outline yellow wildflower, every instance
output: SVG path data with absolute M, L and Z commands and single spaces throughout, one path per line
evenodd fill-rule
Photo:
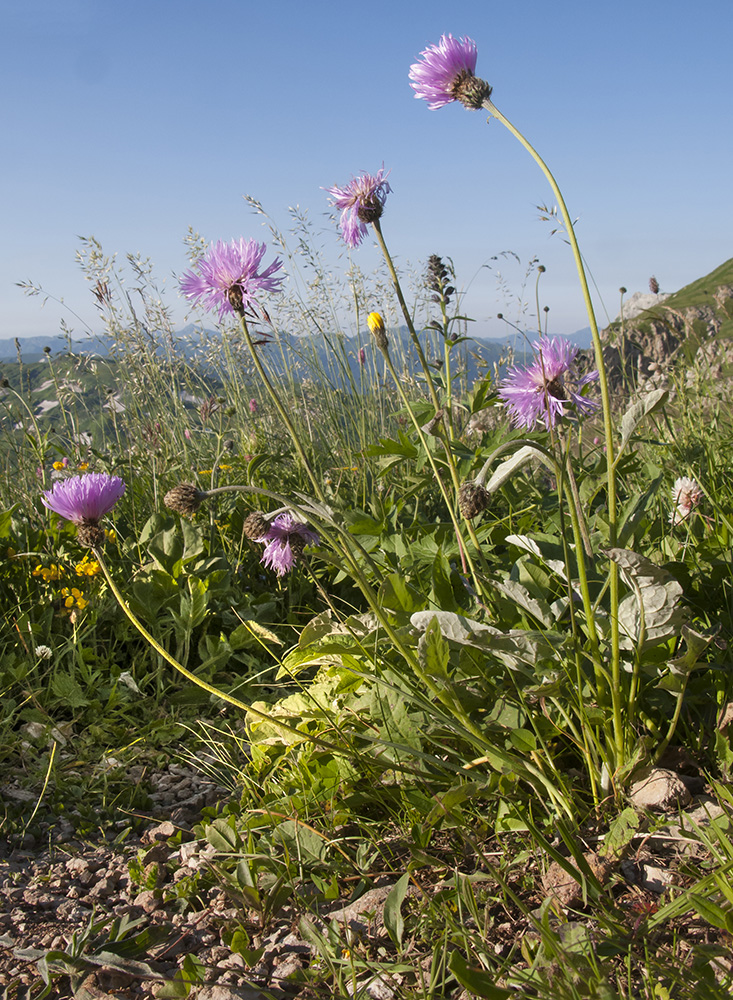
M 82 592 L 77 588 L 62 588 L 61 595 L 64 599 L 64 604 L 65 608 L 70 609 L 76 606 L 80 610 L 84 609 L 89 603 L 84 597 Z
M 44 582 L 48 583 L 52 581 L 59 580 L 65 576 L 65 572 L 62 567 L 52 563 L 48 568 L 40 564 L 33 570 L 32 575 L 36 577 L 42 577 Z
M 77 469 L 80 471 L 84 471 L 88 469 L 90 464 L 86 462 L 82 462 L 77 465 Z
M 75 566 L 77 576 L 83 576 L 94 577 L 102 570 L 99 564 L 95 559 L 90 559 L 88 555 L 85 555 L 81 562 Z

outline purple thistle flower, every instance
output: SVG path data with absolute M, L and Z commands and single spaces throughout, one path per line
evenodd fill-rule
M 572 404 L 580 415 L 590 413 L 598 407 L 599 403 L 583 396 L 580 391 L 586 385 L 598 379 L 598 372 L 594 370 L 578 379 L 574 391 L 568 388 L 565 378 L 578 352 L 577 347 L 560 338 L 543 338 L 531 345 L 536 359 L 530 367 L 510 369 L 498 394 L 510 412 L 515 427 L 532 428 L 538 420 L 542 420 L 548 429 L 565 413 L 565 407 Z
M 125 492 L 126 486 L 121 478 L 102 473 L 89 473 L 84 475 L 71 477 L 55 482 L 51 490 L 42 493 L 42 502 L 49 509 L 69 521 L 78 524 L 88 521 L 98 521 L 110 511 Z
M 367 224 L 375 222 L 381 217 L 387 195 L 391 190 L 382 166 L 375 176 L 366 173 L 354 178 L 343 188 L 333 187 L 324 189 L 332 196 L 331 204 L 341 210 L 340 224 L 343 238 L 347 245 L 353 248 L 358 247 L 367 233 Z
M 282 268 L 282 261 L 278 258 L 262 272 L 257 271 L 267 248 L 265 243 L 259 244 L 254 240 L 239 239 L 226 243 L 219 241 L 212 244 L 204 257 L 195 263 L 194 270 L 186 273 L 180 281 L 181 290 L 186 297 L 213 311 L 218 309 L 220 321 L 228 314 L 241 315 L 245 309 L 256 303 L 258 295 L 263 292 L 280 292 L 283 276 L 273 277 Z
M 458 99 L 469 108 L 479 108 L 485 98 L 490 97 L 491 89 L 487 83 L 475 77 L 477 54 L 476 42 L 469 38 L 454 38 L 450 33 L 442 36 L 438 45 L 431 45 L 420 53 L 421 60 L 411 66 L 409 76 L 416 98 L 426 100 L 430 110 L 438 109 Z
M 65 519 L 77 524 L 77 538 L 82 545 L 93 547 L 99 544 L 104 538 L 104 532 L 99 523 L 102 517 L 109 513 L 127 489 L 122 479 L 103 473 L 89 473 L 56 481 L 51 490 L 42 493 L 42 502 L 49 509 Z
M 288 512 L 284 512 L 273 519 L 266 534 L 259 541 L 267 542 L 261 561 L 266 566 L 276 571 L 281 577 L 291 570 L 307 545 L 318 545 L 320 541 L 319 536 L 304 523 L 297 520 Z

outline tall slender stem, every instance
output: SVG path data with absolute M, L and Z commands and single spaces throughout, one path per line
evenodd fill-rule
M 614 464 L 615 443 L 609 387 L 604 363 L 603 350 L 584 266 L 573 224 L 560 188 L 550 169 L 535 149 L 516 127 L 498 110 L 488 97 L 483 103 L 484 108 L 510 132 L 530 154 L 543 172 L 551 187 L 560 211 L 575 262 L 591 330 L 601 395 L 606 448 L 609 531 L 609 546 L 615 547 L 617 539 L 617 497 Z M 612 702 L 614 737 L 617 766 L 623 762 L 625 747 L 622 713 L 621 669 L 620 658 L 620 637 L 618 616 L 619 596 L 619 577 L 618 566 L 611 560 L 609 567 L 611 647 L 611 698 Z
M 312 468 L 299 436 L 291 419 L 275 388 L 272 384 L 257 353 L 249 331 L 245 316 L 240 314 L 240 323 L 255 367 L 280 417 L 288 431 L 315 493 L 319 500 L 325 500 L 320 484 Z

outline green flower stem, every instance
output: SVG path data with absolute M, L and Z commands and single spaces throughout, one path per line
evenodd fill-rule
M 677 695 L 677 700 L 673 716 L 671 720 L 666 734 L 655 750 L 651 763 L 652 765 L 656 765 L 666 750 L 670 742 L 674 735 L 680 716 L 687 685 L 690 675 L 687 673 L 680 691 Z
M 110 574 L 100 550 L 92 548 L 94 555 L 117 602 L 128 619 L 146 641 L 155 649 L 157 653 L 187 679 L 210 694 L 245 712 L 265 721 L 282 731 L 325 749 L 341 754 L 345 752 L 345 748 L 313 736 L 247 704 L 227 693 L 219 690 L 201 679 L 177 661 L 145 628 L 132 611 L 114 582 Z
M 394 288 L 413 343 L 426 379 L 433 405 L 437 414 L 441 408 L 440 402 L 430 370 L 403 295 L 396 270 L 382 233 L 379 219 L 372 224 L 389 270 Z M 460 485 L 458 474 L 450 444 L 452 440 L 452 406 L 450 380 L 450 369 L 446 337 L 445 344 L 447 383 L 447 392 L 446 405 L 448 409 L 450 433 L 448 442 L 445 446 L 447 463 L 457 496 Z M 395 373 L 390 359 L 390 370 L 396 385 L 430 456 L 421 431 Z M 438 479 L 453 522 L 459 544 L 463 548 L 463 540 L 453 509 L 433 464 L 434 473 Z M 473 525 L 468 521 L 467 528 L 470 537 L 482 562 L 486 568 L 485 558 Z M 470 559 L 466 551 L 466 557 L 469 563 L 475 586 L 483 594 Z M 443 302 L 443 316 L 445 329 L 447 330 L 447 321 Z
M 292 421 L 275 388 L 272 384 L 257 353 L 249 331 L 245 316 L 241 314 L 240 323 L 243 332 L 255 367 L 279 415 L 286 427 L 317 497 L 323 502 L 325 498 L 318 480 L 311 466 L 299 436 Z
M 415 329 L 413 321 L 406 304 L 396 270 L 382 233 L 380 223 L 378 219 L 372 224 L 391 276 L 393 286 L 414 346 L 426 379 L 432 402 L 437 413 L 441 407 L 438 396 L 427 361 Z
M 421 426 L 411 407 L 395 369 L 387 346 L 381 350 L 396 387 L 411 418 L 421 443 L 426 453 L 432 469 L 434 477 L 443 496 L 454 530 L 464 564 L 470 571 L 474 585 L 479 593 L 484 593 L 482 584 L 478 576 L 470 554 L 463 538 L 459 522 L 456 516 L 454 503 L 450 496 L 441 476 L 434 457 Z M 480 545 L 477 538 L 475 542 L 480 553 Z M 457 473 L 454 482 L 457 491 Z M 450 456 L 450 448 L 446 447 L 446 451 Z
M 602 404 L 608 473 L 607 478 L 609 533 L 609 547 L 615 547 L 617 539 L 617 498 L 614 461 L 615 448 L 610 395 L 599 332 L 582 258 L 571 218 L 559 186 L 549 168 L 539 154 L 523 135 L 496 107 L 490 99 L 486 99 L 483 105 L 490 115 L 503 124 L 530 154 L 543 172 L 551 187 L 560 210 L 575 262 L 591 329 Z M 618 766 L 623 763 L 626 748 L 623 725 L 620 650 L 620 636 L 618 616 L 619 598 L 619 567 L 611 560 L 609 568 L 611 647 L 611 696 L 613 715 L 614 739 Z

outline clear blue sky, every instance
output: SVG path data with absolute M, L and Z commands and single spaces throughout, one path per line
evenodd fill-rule
M 299 204 L 323 230 L 322 243 L 340 252 L 322 186 L 345 183 L 356 172 L 388 167 L 392 188 L 382 225 L 397 260 L 417 266 L 433 253 L 454 257 L 463 286 L 472 282 L 467 304 L 480 335 L 502 336 L 496 311 L 512 312 L 498 292 L 494 272 L 480 266 L 505 249 L 544 262 L 543 303 L 550 306 L 550 332 L 571 333 L 587 324 L 568 249 L 538 218 L 537 205 L 552 201 L 551 191 L 536 166 L 502 126 L 455 104 L 435 112 L 413 97 L 406 74 L 421 50 L 444 32 L 474 37 L 479 49 L 477 73 L 493 85 L 495 104 L 532 140 L 561 183 L 584 253 L 611 316 L 618 312 L 618 286 L 644 291 L 652 273 L 667 292 L 675 290 L 733 256 L 731 169 L 733 147 L 730 40 L 733 34 L 732 0 L 613 0 L 495 0 L 349 3 L 297 0 L 264 3 L 247 0 L 3 0 L 0 46 L 2 161 L 0 299 L 0 338 L 57 333 L 61 308 L 26 298 L 14 282 L 32 278 L 98 328 L 92 297 L 74 262 L 78 235 L 95 235 L 108 253 L 138 252 L 151 257 L 173 303 L 178 299 L 173 273 L 187 268 L 183 238 L 190 225 L 208 240 L 266 236 L 241 197 L 254 194 L 284 228 L 288 206 Z M 367 271 L 377 264 L 376 250 L 366 244 L 356 253 Z M 503 268 L 512 292 L 519 292 L 522 267 Z M 79 335 L 82 324 L 66 317 Z

